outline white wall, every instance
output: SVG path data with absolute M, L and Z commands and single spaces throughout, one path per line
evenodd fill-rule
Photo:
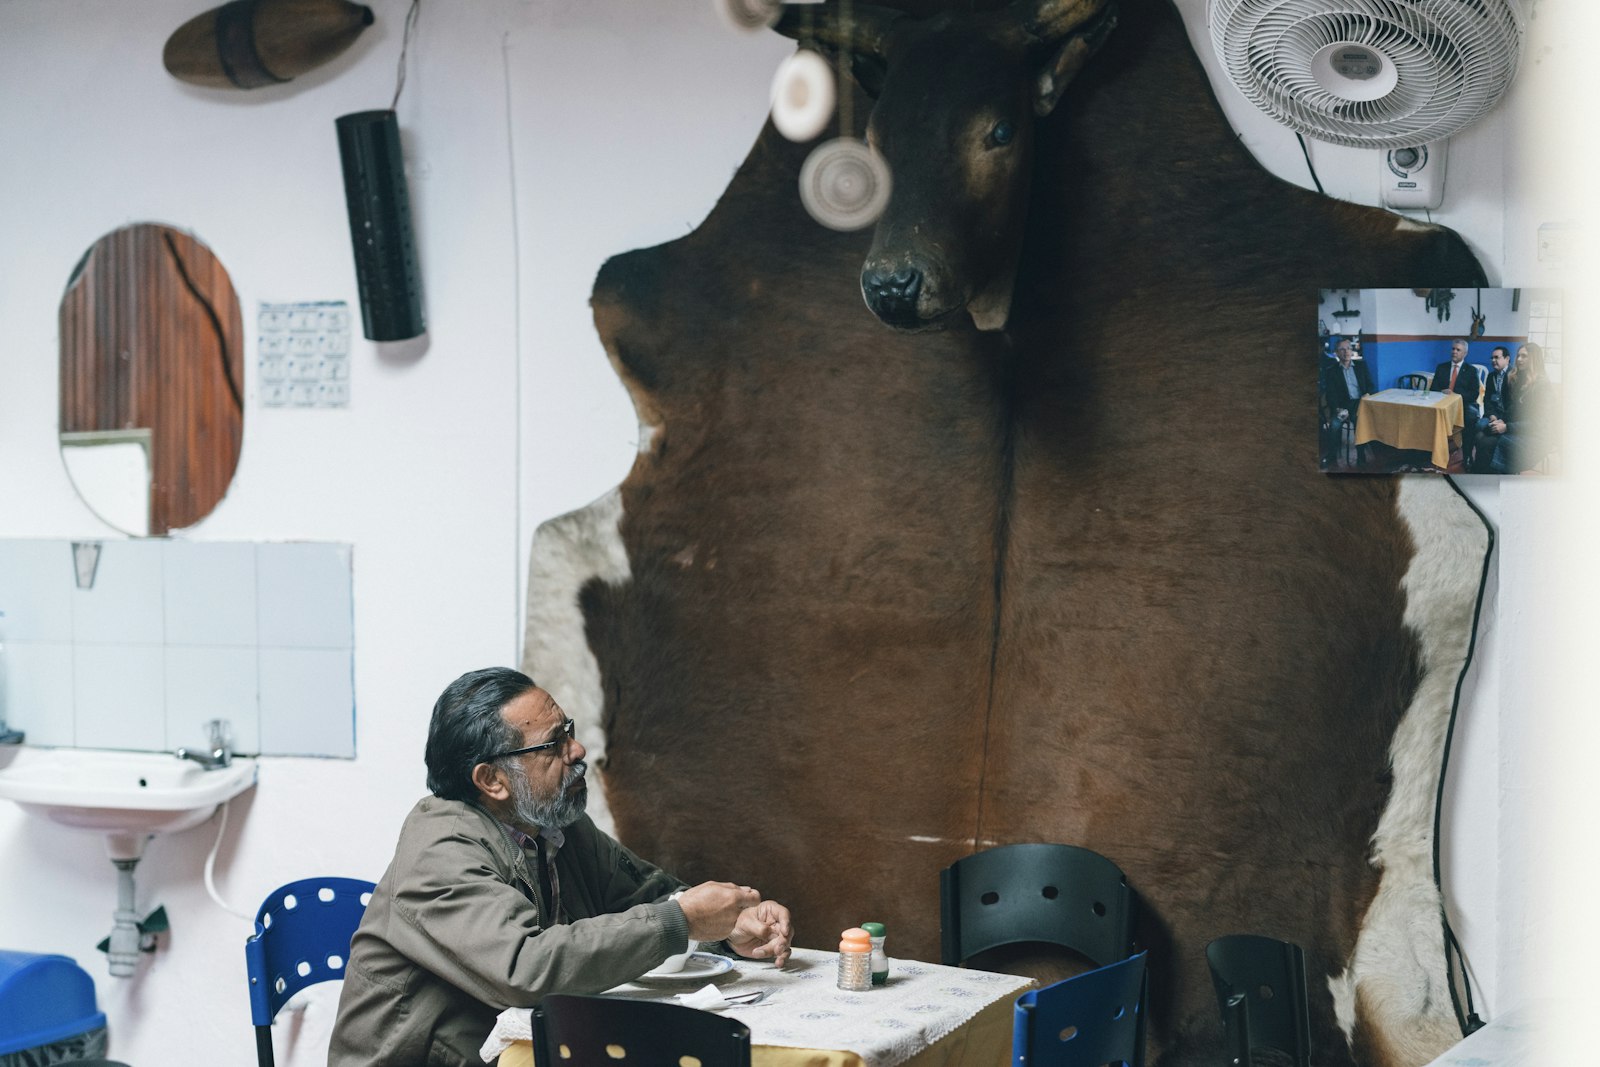
M 358 759 L 349 761 L 266 759 L 259 788 L 233 811 L 217 864 L 221 893 L 243 911 L 291 877 L 330 871 L 375 878 L 386 863 L 400 816 L 423 790 L 421 750 L 432 699 L 461 669 L 517 661 L 528 541 L 537 522 L 589 501 L 624 476 L 637 442 L 634 415 L 595 338 L 586 297 L 605 256 L 684 233 L 704 217 L 759 129 L 770 73 L 788 43 L 721 29 L 706 0 L 633 0 L 481 0 L 423 6 L 401 104 L 430 327 L 428 345 L 355 345 L 349 410 L 262 410 L 256 401 L 254 339 L 248 348 L 246 442 L 233 488 L 218 510 L 186 536 L 208 540 L 312 538 L 354 545 Z M 289 85 L 237 95 L 176 84 L 158 65 L 164 37 L 197 9 L 192 0 L 13 0 L 0 6 L 0 206 L 0 322 L 0 537 L 113 537 L 74 496 L 56 452 L 56 304 L 75 258 L 101 233 L 135 219 L 192 228 L 228 266 L 250 321 L 257 300 L 356 299 L 333 124 L 336 115 L 389 104 L 406 0 L 376 0 L 378 21 L 342 59 Z M 253 1064 L 240 955 L 247 926 L 206 899 L 200 873 L 216 824 L 153 843 L 141 868 L 140 905 L 167 904 L 174 932 L 133 982 L 110 980 L 93 945 L 109 928 L 114 881 L 96 840 L 49 831 L 0 807 L 0 945 L 74 955 L 95 975 L 119 1057 L 135 1063 Z M 1480 978 L 1492 987 L 1511 946 L 1496 943 L 1496 913 L 1523 915 L 1520 875 L 1495 880 L 1500 819 L 1521 826 L 1496 762 L 1497 667 L 1543 631 L 1544 613 L 1522 601 L 1534 621 L 1480 644 L 1483 681 L 1456 752 L 1462 845 L 1452 853 L 1457 907 Z M 1505 120 L 1496 118 L 1462 140 L 1443 219 L 1463 230 L 1497 283 L 1510 283 L 1502 251 L 1531 237 L 1501 209 Z M 1309 186 L 1294 138 L 1232 102 L 1246 139 L 1279 173 Z M 1313 154 L 1328 189 L 1375 200 L 1372 157 L 1317 147 Z M 297 1063 L 315 1063 L 332 1002 L 320 997 L 306 1014 Z M 1489 482 L 1474 491 L 1493 514 L 1501 496 Z M 1194 29 L 1204 0 L 1179 0 Z
M 424 353 L 355 341 L 351 406 L 346 410 L 262 410 L 257 399 L 254 329 L 248 329 L 246 435 L 236 479 L 221 506 L 186 536 L 201 540 L 305 539 L 353 544 L 357 760 L 266 759 L 257 791 L 235 806 L 217 865 L 220 893 L 250 913 L 271 888 L 294 877 L 333 872 L 376 878 L 388 860 L 399 818 L 424 790 L 421 751 L 432 699 L 463 668 L 518 661 L 525 540 L 519 529 L 517 297 L 502 39 L 525 5 L 485 1 L 424 7 L 398 112 L 408 148 L 431 340 Z M 338 114 L 387 106 L 393 93 L 404 1 L 378 0 L 377 22 L 341 60 L 285 86 L 233 95 L 178 84 L 160 66 L 165 36 L 203 7 L 189 0 L 21 0 L 0 5 L 0 205 L 0 323 L 0 537 L 116 537 L 74 495 L 56 450 L 56 307 L 74 262 L 100 234 L 131 221 L 157 220 L 195 231 L 227 266 L 251 325 L 257 301 L 357 300 L 334 126 Z M 111 980 L 95 943 L 110 930 L 115 875 L 97 839 L 51 831 L 6 803 L 0 807 L 0 945 L 74 955 L 95 977 L 117 1057 L 135 1064 L 254 1064 L 241 959 L 248 925 L 208 901 L 200 875 L 217 823 L 152 843 L 139 870 L 139 906 L 167 905 L 173 933 L 133 981 Z M 572 465 L 586 462 L 580 443 L 554 443 Z M 317 1052 L 287 1062 L 321 1063 Z
M 1382 335 L 1467 337 L 1471 326 L 1473 308 L 1477 306 L 1485 317 L 1486 335 L 1526 337 L 1530 308 L 1533 301 L 1544 298 L 1544 291 L 1522 290 L 1517 310 L 1510 308 L 1515 290 L 1509 288 L 1457 289 L 1450 307 L 1450 318 L 1440 322 L 1436 311 L 1428 308 L 1424 299 L 1408 289 L 1362 290 L 1363 300 L 1371 299 L 1373 318 L 1367 329 Z

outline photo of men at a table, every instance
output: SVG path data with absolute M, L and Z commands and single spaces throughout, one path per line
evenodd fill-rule
M 1563 298 L 1560 290 L 1508 288 L 1461 289 L 1416 288 L 1412 289 L 1322 289 L 1318 308 L 1318 430 L 1320 470 L 1330 473 L 1552 474 L 1559 469 Z

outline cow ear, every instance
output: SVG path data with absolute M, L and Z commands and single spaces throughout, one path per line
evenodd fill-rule
M 1067 87 L 1106 39 L 1116 23 L 1115 8 L 1109 5 L 1107 11 L 1082 31 L 1066 38 L 1037 75 L 1034 109 L 1040 118 L 1051 113 Z
M 857 82 L 868 95 L 875 100 L 879 97 L 887 70 L 887 66 L 883 60 L 875 56 L 852 53 L 850 61 L 852 74 Z

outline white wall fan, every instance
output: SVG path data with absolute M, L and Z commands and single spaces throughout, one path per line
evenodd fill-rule
M 1338 145 L 1386 150 L 1380 181 L 1385 205 L 1399 208 L 1437 208 L 1442 199 L 1448 138 L 1494 108 L 1514 79 L 1520 55 L 1524 21 L 1514 0 L 1207 0 L 1207 16 L 1214 49 L 1230 80 L 1258 109 L 1299 133 Z

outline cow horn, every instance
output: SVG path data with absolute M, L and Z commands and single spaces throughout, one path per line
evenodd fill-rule
M 781 15 L 772 28 L 780 34 L 798 40 L 813 40 L 840 48 L 858 55 L 884 57 L 887 38 L 892 25 L 905 14 L 893 9 L 863 4 L 852 4 L 844 8 L 834 0 L 821 4 L 783 4 Z M 847 10 L 850 18 L 843 17 Z
M 1056 42 L 1102 13 L 1112 0 L 1017 0 L 1010 6 L 1018 27 L 1027 38 L 1036 42 Z

